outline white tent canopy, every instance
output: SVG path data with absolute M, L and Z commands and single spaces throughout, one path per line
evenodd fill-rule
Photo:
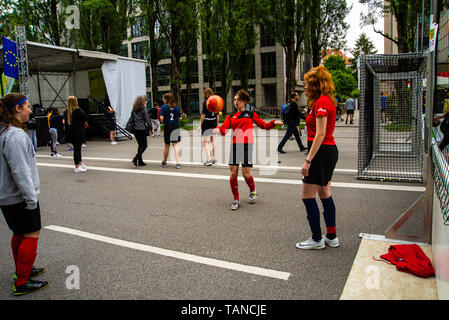
M 61 47 L 27 41 L 27 48 L 29 71 L 31 76 L 30 87 L 32 91 L 30 99 L 33 103 L 40 101 L 53 101 L 58 98 L 64 102 L 70 94 L 85 99 L 89 94 L 88 71 L 101 69 L 102 71 L 111 105 L 118 112 L 117 125 L 124 126 L 131 112 L 133 102 L 136 96 L 146 94 L 146 76 L 145 71 L 146 61 L 95 51 Z M 0 59 L 0 69 L 3 69 L 3 59 Z M 0 46 L 0 52 L 3 56 L 3 46 Z M 45 79 L 49 83 L 43 83 Z M 42 79 L 39 85 L 39 78 Z
M 130 116 L 134 100 L 139 95 L 146 95 L 146 91 L 145 64 L 138 62 L 118 58 L 116 61 L 105 61 L 101 67 L 111 106 L 117 111 L 117 124 L 124 127 Z

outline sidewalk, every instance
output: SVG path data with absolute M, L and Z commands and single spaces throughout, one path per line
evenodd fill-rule
M 398 271 L 394 265 L 379 261 L 374 260 L 374 258 L 381 260 L 380 255 L 387 253 L 390 245 L 399 244 L 393 241 L 387 241 L 371 240 L 363 238 L 361 242 L 356 256 L 345 286 L 341 295 L 340 300 L 438 300 L 438 296 L 435 277 L 425 278 L 421 278 L 412 274 Z M 429 245 L 418 244 L 425 253 L 433 263 L 432 254 L 432 247 Z

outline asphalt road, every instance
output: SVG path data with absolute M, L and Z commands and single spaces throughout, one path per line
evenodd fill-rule
M 38 278 L 50 281 L 50 288 L 18 298 L 12 295 L 13 261 L 10 248 L 11 233 L 3 220 L 0 225 L 0 299 L 103 300 L 107 299 L 180 300 L 236 299 L 267 300 L 337 300 L 341 295 L 360 243 L 359 233 L 382 234 L 420 195 L 421 184 L 366 182 L 355 179 L 357 166 L 357 127 L 341 126 L 334 132 L 340 153 L 332 191 L 337 209 L 337 229 L 341 247 L 314 251 L 297 250 L 295 244 L 308 238 L 310 234 L 304 206 L 300 199 L 299 168 L 305 157 L 292 140 L 286 144 L 286 154 L 279 155 L 271 150 L 279 169 L 262 170 L 257 166 L 253 169 L 258 195 L 257 202 L 252 205 L 246 200 L 249 192 L 244 181 L 238 181 L 242 206 L 236 213 L 228 209 L 232 200 L 228 179 L 229 174 L 225 156 L 216 167 L 205 167 L 188 158 L 186 154 L 200 152 L 193 144 L 184 150 L 182 170 L 176 170 L 171 162 L 168 169 L 161 168 L 163 138 L 148 138 L 149 148 L 144 155 L 149 164 L 142 168 L 134 168 L 130 161 L 135 152 L 136 142 L 123 140 L 113 147 L 104 140 L 89 141 L 83 151 L 83 157 L 89 169 L 86 173 L 74 173 L 72 157 L 64 145 L 58 146 L 64 157 L 57 159 L 49 158 L 49 147 L 39 147 L 37 159 L 41 183 L 40 205 L 43 225 L 35 265 L 46 268 L 47 272 Z M 282 133 L 266 140 L 266 146 L 277 145 Z M 413 223 L 408 227 L 413 231 L 419 227 L 419 222 Z M 227 146 L 221 146 L 225 153 Z

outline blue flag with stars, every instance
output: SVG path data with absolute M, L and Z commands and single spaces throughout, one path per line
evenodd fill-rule
M 18 62 L 19 58 L 18 57 L 16 43 L 3 36 L 2 35 L 3 47 L 3 56 L 4 74 L 9 77 L 16 79 L 20 78 L 19 77 Z

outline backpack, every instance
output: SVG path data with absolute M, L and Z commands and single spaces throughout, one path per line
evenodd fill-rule
M 289 113 L 290 107 L 290 103 L 289 103 L 282 105 L 281 110 L 281 119 L 284 120 L 285 120 L 286 115 Z

